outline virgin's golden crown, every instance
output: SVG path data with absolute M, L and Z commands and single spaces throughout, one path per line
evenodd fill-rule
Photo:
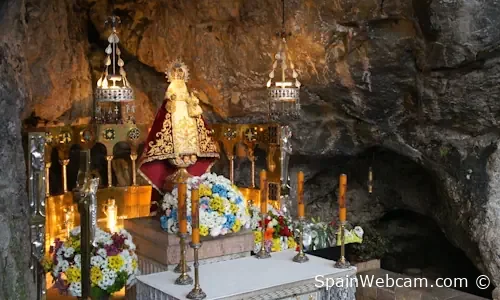
M 181 61 L 177 60 L 170 64 L 168 68 L 166 73 L 168 81 L 171 82 L 174 80 L 184 80 L 186 83 L 189 79 L 189 70 L 187 66 Z

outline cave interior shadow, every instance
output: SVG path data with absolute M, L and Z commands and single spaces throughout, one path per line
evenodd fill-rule
M 454 246 L 448 239 L 435 220 L 436 217 L 450 220 L 448 202 L 444 197 L 436 175 L 420 164 L 391 150 L 380 147 L 369 147 L 357 155 L 332 157 L 322 162 L 324 166 L 307 184 L 314 185 L 308 189 L 311 197 L 319 208 L 324 211 L 327 203 L 331 208 L 328 212 L 334 214 L 333 219 L 337 218 L 336 212 L 338 192 L 338 176 L 344 172 L 348 178 L 348 206 L 351 205 L 351 213 L 355 214 L 359 212 L 364 217 L 352 216 L 353 225 L 362 225 L 371 231 L 387 240 L 387 252 L 381 257 L 381 267 L 390 271 L 432 279 L 443 278 L 468 278 L 468 286 L 456 289 L 483 297 L 491 297 L 492 289 L 480 290 L 475 285 L 476 277 L 482 274 L 462 250 Z M 368 194 L 368 170 L 371 165 L 373 172 L 373 194 Z M 294 164 L 303 164 L 312 162 L 306 157 L 293 157 Z M 365 234 L 364 239 L 370 239 L 369 235 Z

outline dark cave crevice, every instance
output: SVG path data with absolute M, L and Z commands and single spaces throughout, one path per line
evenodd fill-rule
M 437 40 L 439 36 L 439 31 L 434 28 L 431 21 L 431 15 L 432 11 L 430 6 L 433 0 L 413 0 L 412 2 L 415 16 L 418 20 L 418 23 L 423 34 L 425 39 L 429 42 L 433 42 Z
M 372 224 L 375 230 L 388 241 L 388 250 L 381 260 L 381 267 L 387 270 L 408 275 L 427 278 L 433 280 L 440 278 L 467 278 L 468 286 L 464 287 L 454 287 L 456 289 L 483 297 L 490 297 L 493 288 L 482 290 L 475 286 L 475 279 L 482 274 L 467 257 L 463 251 L 451 244 L 435 221 L 428 217 L 408 210 L 393 210 L 388 212 L 381 218 Z

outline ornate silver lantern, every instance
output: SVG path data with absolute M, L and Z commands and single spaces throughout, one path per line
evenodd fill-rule
M 300 118 L 300 90 L 301 84 L 298 79 L 298 74 L 295 68 L 288 50 L 286 38 L 288 35 L 285 30 L 285 5 L 283 0 L 283 17 L 282 21 L 283 29 L 278 35 L 280 38 L 280 42 L 278 51 L 275 55 L 272 69 L 267 84 L 269 100 L 269 112 L 271 120 L 281 122 Z M 277 75 L 281 75 L 281 81 L 274 80 L 279 70 L 282 73 Z M 287 79 L 287 72 L 288 74 L 288 78 L 292 77 L 291 81 Z
M 120 19 L 116 16 L 112 16 L 105 23 L 110 24 L 112 28 L 112 32 L 108 39 L 109 44 L 105 51 L 107 55 L 104 63 L 105 69 L 97 83 L 97 88 L 95 93 L 96 109 L 95 119 L 98 124 L 112 124 L 135 123 L 135 106 L 133 102 L 135 99 L 134 92 L 127 79 L 124 67 L 124 62 L 121 56 L 121 51 L 118 46 L 119 40 L 117 33 L 117 25 L 121 23 Z

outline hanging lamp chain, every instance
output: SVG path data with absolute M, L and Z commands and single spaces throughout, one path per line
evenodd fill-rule
M 282 30 L 285 31 L 285 0 L 282 0 Z
M 291 36 L 291 33 L 287 33 L 286 31 L 285 22 L 285 0 L 282 0 L 282 26 L 281 31 L 277 33 L 277 36 L 283 39 L 284 39 L 287 37 Z

